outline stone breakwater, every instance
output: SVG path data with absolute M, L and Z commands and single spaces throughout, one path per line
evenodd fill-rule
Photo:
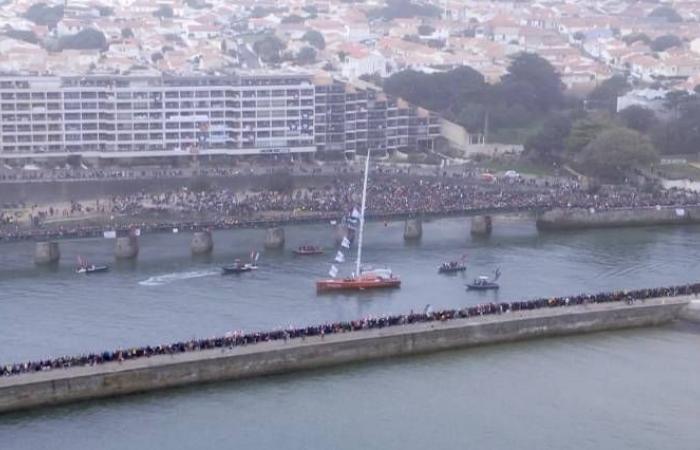
M 507 313 L 449 320 L 424 322 L 289 340 L 277 340 L 236 347 L 170 354 L 103 364 L 29 373 L 0 378 L 0 413 L 90 399 L 122 395 L 192 384 L 245 378 L 304 370 L 375 359 L 418 354 L 472 346 L 634 327 L 659 325 L 676 319 L 691 300 L 691 295 L 648 299 L 630 304 L 625 302 L 595 303 L 566 307 L 513 311 Z
M 687 224 L 695 224 L 700 223 L 700 206 L 694 205 L 686 205 L 684 206 L 667 206 L 653 207 L 621 208 L 602 210 L 579 208 L 554 208 L 540 214 L 537 219 L 537 227 L 541 230 L 559 230 L 593 228 L 643 226 Z

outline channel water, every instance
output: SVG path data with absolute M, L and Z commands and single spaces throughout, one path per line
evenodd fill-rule
M 0 417 L 0 447 L 4 449 L 151 448 L 188 449 L 193 448 L 393 448 L 696 449 L 700 438 L 700 326 L 678 323 L 666 327 L 518 343 L 245 381 L 202 386 L 112 400 L 103 400 Z M 225 334 L 229 331 L 268 329 L 385 314 L 463 306 L 479 303 L 684 283 L 700 279 L 700 227 L 659 227 L 538 234 L 531 221 L 515 219 L 497 221 L 491 238 L 470 237 L 467 219 L 439 219 L 424 223 L 424 235 L 420 243 L 404 243 L 402 222 L 371 222 L 367 228 L 363 258 L 368 264 L 389 266 L 404 279 L 401 290 L 343 295 L 316 295 L 313 280 L 327 276 L 335 250 L 330 225 L 286 226 L 287 245 L 284 251 L 263 250 L 264 230 L 215 231 L 212 256 L 192 258 L 189 251 L 190 233 L 142 235 L 137 261 L 115 263 L 111 239 L 61 241 L 62 260 L 56 268 L 35 267 L 32 261 L 33 245 L 27 242 L 0 245 L 0 364 L 26 360 Z M 253 249 L 261 251 L 260 270 L 236 276 L 221 276 L 218 268 L 236 258 L 246 260 Z M 500 292 L 466 292 L 464 284 L 479 275 L 491 275 L 498 267 L 502 273 Z M 72 266 L 78 255 L 111 266 L 111 272 L 88 276 L 75 274 Z M 466 255 L 468 269 L 465 275 L 437 275 L 439 263 Z M 290 250 L 302 244 L 323 245 L 328 251 L 322 256 L 295 257 Z M 341 274 L 352 272 L 353 248 L 339 267 Z

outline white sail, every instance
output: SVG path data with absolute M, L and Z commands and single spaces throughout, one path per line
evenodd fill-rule
M 358 208 L 354 207 L 352 212 L 351 214 L 351 218 L 355 219 L 359 219 L 361 215 L 361 213 L 356 209 Z
M 343 239 L 341 243 L 341 247 L 348 249 L 350 248 L 350 241 L 347 237 L 343 237 Z
M 345 261 L 345 257 L 343 253 L 340 251 L 338 251 L 335 257 L 335 261 L 339 263 L 341 263 Z
M 329 271 L 329 275 L 333 278 L 335 278 L 338 274 L 338 268 L 334 265 L 332 265 Z

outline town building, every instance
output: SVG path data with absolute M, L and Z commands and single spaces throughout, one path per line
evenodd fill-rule
M 359 87 L 325 77 L 315 77 L 311 74 L 266 72 L 221 76 L 168 76 L 162 75 L 33 77 L 29 76 L 0 76 L 0 153 L 1 157 L 62 156 L 73 154 L 100 157 L 123 157 L 174 155 L 185 153 L 212 154 L 252 154 L 307 153 L 322 151 L 352 152 L 360 150 L 429 149 L 440 132 L 438 115 L 390 97 L 377 88 Z

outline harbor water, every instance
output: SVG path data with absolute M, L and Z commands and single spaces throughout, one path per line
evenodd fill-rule
M 152 448 L 154 443 L 171 449 L 239 447 L 258 448 L 535 448 L 696 449 L 700 434 L 696 425 L 700 412 L 700 326 L 678 323 L 666 327 L 517 343 L 231 383 L 216 384 L 111 400 L 102 400 L 26 413 L 0 416 L 1 448 Z M 661 227 L 540 234 L 529 220 L 497 220 L 491 238 L 470 237 L 467 219 L 444 219 L 424 223 L 423 239 L 417 243 L 403 243 L 403 222 L 371 222 L 366 229 L 363 261 L 377 266 L 388 265 L 404 279 L 401 290 L 318 296 L 313 281 L 327 275 L 335 249 L 330 225 L 286 226 L 286 251 L 263 250 L 264 230 L 215 231 L 212 256 L 192 258 L 189 249 L 190 233 L 141 236 L 138 260 L 114 262 L 112 240 L 61 241 L 61 262 L 56 268 L 35 267 L 32 242 L 0 245 L 0 363 L 219 335 L 235 330 L 268 329 L 424 309 L 428 303 L 436 309 L 488 302 L 683 283 L 700 279 L 700 227 Z M 219 267 L 237 258 L 246 259 L 253 249 L 261 251 L 260 270 L 236 276 L 221 276 Z M 498 267 L 502 273 L 500 292 L 466 292 L 464 284 L 479 275 L 490 275 Z M 74 274 L 73 267 L 78 255 L 113 267 L 109 273 L 89 276 Z M 468 269 L 465 275 L 437 275 L 439 263 L 466 255 Z M 325 256 L 293 257 L 291 249 L 305 243 L 325 246 Z M 337 264 L 341 274 L 352 272 L 353 249 L 344 264 Z

